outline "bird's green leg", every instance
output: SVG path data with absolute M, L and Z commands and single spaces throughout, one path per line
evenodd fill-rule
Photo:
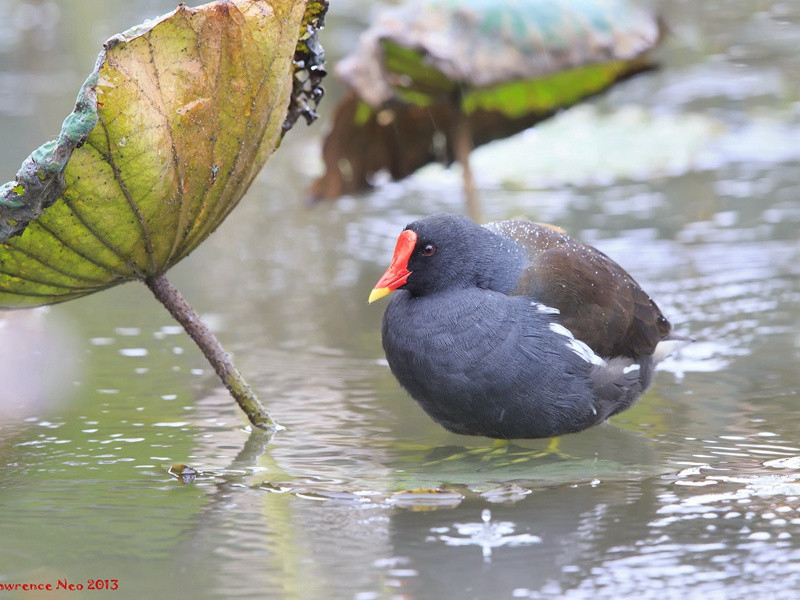
M 523 453 L 518 457 L 509 461 L 512 463 L 518 463 L 537 458 L 541 458 L 551 456 L 566 459 L 575 458 L 560 450 L 560 444 L 561 436 L 557 436 L 550 439 L 548 443 L 547 448 L 539 452 L 529 452 Z
M 504 439 L 494 439 L 490 449 L 483 448 L 482 460 L 488 460 L 494 457 L 508 453 L 511 446 L 511 441 Z M 475 450 L 470 452 L 476 453 Z

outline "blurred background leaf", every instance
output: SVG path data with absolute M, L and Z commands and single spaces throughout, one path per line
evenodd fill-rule
M 482 0 L 465 4 L 448 0 L 427 0 L 407 3 L 381 12 L 361 38 L 358 48 L 340 63 L 336 72 L 351 89 L 337 107 L 332 127 L 322 147 L 325 173 L 313 183 L 309 193 L 313 199 L 330 199 L 368 189 L 376 174 L 385 169 L 395 181 L 404 178 L 429 162 L 462 163 L 468 209 L 474 219 L 481 219 L 468 162 L 470 151 L 476 146 L 517 133 L 563 109 L 608 88 L 616 82 L 653 66 L 647 55 L 661 39 L 659 22 L 652 14 L 625 0 Z

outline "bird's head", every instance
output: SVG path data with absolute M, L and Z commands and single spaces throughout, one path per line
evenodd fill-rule
M 516 266 L 519 250 L 512 242 L 497 235 L 465 217 L 452 214 L 438 214 L 414 222 L 408 225 L 398 238 L 390 266 L 376 284 L 369 297 L 370 304 L 399 288 L 407 290 L 415 297 L 446 290 L 473 286 L 507 291 L 512 288 L 511 279 L 519 274 Z

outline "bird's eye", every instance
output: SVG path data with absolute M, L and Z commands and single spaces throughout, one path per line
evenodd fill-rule
M 436 249 L 434 245 L 432 244 L 426 244 L 423 248 L 421 253 L 425 256 L 430 256 L 434 254 Z

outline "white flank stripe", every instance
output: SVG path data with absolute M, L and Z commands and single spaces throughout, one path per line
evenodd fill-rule
M 574 338 L 574 334 L 565 327 L 557 323 L 551 323 L 549 326 L 553 332 L 568 338 L 567 347 L 584 360 L 592 364 L 600 366 L 605 365 L 605 361 L 593 352 L 590 347 L 583 342 Z
M 552 307 L 536 302 L 531 302 L 531 305 L 535 307 L 537 311 L 542 313 L 549 314 L 560 314 L 560 310 L 556 308 Z
M 556 323 L 550 323 L 549 326 L 553 332 L 571 339 L 574 339 L 574 335 L 567 328 L 560 324 Z

